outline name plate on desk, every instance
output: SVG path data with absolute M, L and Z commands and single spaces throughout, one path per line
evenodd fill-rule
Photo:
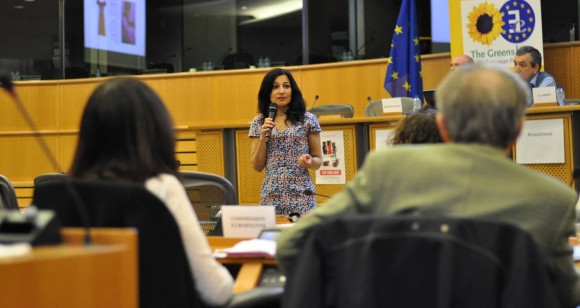
M 224 237 L 237 238 L 256 238 L 262 229 L 267 228 L 274 228 L 276 224 L 275 211 L 274 206 L 221 206 L 221 213 Z
M 391 98 L 387 99 L 382 99 L 383 114 L 402 114 L 403 110 L 402 109 L 402 99 L 400 98 Z
M 555 87 L 542 87 L 540 88 L 532 88 L 532 92 L 533 96 L 534 106 L 538 107 L 543 106 L 557 106 L 556 91 Z
M 565 163 L 564 125 L 564 121 L 561 119 L 548 119 L 526 120 L 516 144 L 516 162 L 519 164 L 540 164 Z

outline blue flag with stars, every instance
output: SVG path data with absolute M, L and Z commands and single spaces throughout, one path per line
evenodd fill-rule
M 423 84 L 421 66 L 420 50 L 418 32 L 418 27 L 415 8 L 415 0 L 403 0 L 394 32 L 391 47 L 384 87 L 393 97 L 419 97 L 423 102 Z

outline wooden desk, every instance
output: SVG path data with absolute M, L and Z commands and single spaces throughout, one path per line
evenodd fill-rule
M 0 259 L 0 289 L 3 293 L 0 297 L 0 307 L 57 307 L 62 308 L 75 307 L 138 307 L 136 260 L 136 250 L 125 244 L 113 244 L 109 245 L 75 246 L 66 245 L 35 247 L 31 255 L 4 259 Z M 124 242 L 133 235 L 136 249 L 136 233 L 129 235 L 124 231 L 109 232 L 108 238 L 122 238 Z M 63 236 L 67 243 L 70 232 L 75 232 L 64 229 Z M 94 242 L 98 244 L 100 236 L 94 235 Z M 92 233 L 101 234 L 97 229 Z
M 241 266 L 235 281 L 233 292 L 235 294 L 250 290 L 258 286 L 259 281 L 263 271 L 264 265 L 276 265 L 276 259 L 268 258 L 247 258 L 218 258 L 217 261 L 223 264 L 240 264 Z M 222 249 L 231 247 L 241 241 L 245 240 L 249 240 L 249 238 L 227 238 L 216 236 L 208 236 L 208 241 L 212 250 Z

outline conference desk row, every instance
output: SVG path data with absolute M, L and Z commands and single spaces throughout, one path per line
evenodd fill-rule
M 123 229 L 112 228 L 108 229 L 97 228 L 90 230 L 94 246 L 81 246 L 85 230 L 80 228 L 62 228 L 64 245 L 38 247 L 34 248 L 31 254 L 17 257 L 0 258 L 0 289 L 3 293 L 0 297 L 0 307 L 58 307 L 62 308 L 83 307 L 136 308 L 138 304 L 137 233 L 134 229 L 127 228 Z M 235 294 L 249 290 L 257 286 L 265 266 L 276 266 L 276 260 L 271 258 L 223 258 L 218 260 L 223 264 L 235 264 L 240 266 L 235 282 L 234 289 Z M 245 239 L 238 239 L 218 237 L 207 237 L 212 250 L 228 248 Z M 571 245 L 580 245 L 579 238 L 570 238 Z M 580 270 L 580 262 L 575 263 Z
M 189 126 L 187 131 L 192 131 L 197 145 L 197 164 L 198 170 L 222 175 L 229 179 L 237 188 L 239 204 L 259 204 L 259 193 L 265 172 L 257 173 L 253 168 L 250 162 L 251 148 L 251 139 L 248 137 L 250 122 L 212 121 L 207 123 L 199 122 Z M 323 131 L 341 131 L 344 139 L 344 153 L 345 177 L 347 182 L 353 179 L 356 172 L 362 164 L 367 153 L 379 147 L 377 139 L 378 132 L 394 128 L 403 115 L 391 115 L 378 117 L 332 118 L 322 116 L 319 120 Z M 580 134 L 580 106 L 574 106 L 536 107 L 527 109 L 526 121 L 547 120 L 555 120 L 562 125 L 564 161 L 556 163 L 535 163 L 523 164 L 528 167 L 550 175 L 569 185 L 573 182 L 572 175 L 576 163 L 580 163 Z M 325 195 L 333 195 L 343 190 L 345 184 L 316 184 L 316 192 Z M 538 145 L 530 150 L 539 152 L 547 150 Z M 513 152 L 515 161 L 518 154 L 514 146 Z M 325 202 L 324 197 L 318 197 L 318 202 Z M 180 135 L 187 136 L 187 132 L 183 131 Z M 314 179 L 315 172 L 309 171 Z

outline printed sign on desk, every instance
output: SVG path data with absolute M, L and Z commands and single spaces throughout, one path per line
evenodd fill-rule
M 274 206 L 246 206 L 236 205 L 234 206 L 221 206 L 222 215 L 221 213 L 224 237 L 231 238 L 253 238 L 257 237 L 262 229 L 275 227 L 276 222 Z
M 322 161 L 322 166 L 316 172 L 316 184 L 345 184 L 346 180 L 345 181 L 344 142 L 344 138 L 343 131 L 321 131 L 320 136 L 323 156 Z
M 545 119 L 540 120 L 525 120 L 522 130 L 516 144 L 516 162 L 519 164 L 536 164 L 559 163 L 565 163 L 564 138 L 564 128 L 563 119 Z
M 556 95 L 556 88 L 554 87 L 543 87 L 539 88 L 532 88 L 534 106 L 538 105 L 547 104 L 553 104 L 557 102 Z
M 382 99 L 383 114 L 390 114 L 394 113 L 398 114 L 402 114 L 403 110 L 402 105 L 402 99 L 399 97 L 395 98 Z

